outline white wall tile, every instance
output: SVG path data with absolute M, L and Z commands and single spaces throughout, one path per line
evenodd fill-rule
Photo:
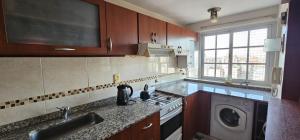
M 28 97 L 32 97 L 36 96 L 43 95 L 43 84 L 41 70 L 40 58 L 0 58 L 0 71 L 1 75 L 0 86 L 0 102 L 8 101 L 12 100 L 21 99 Z
M 66 90 L 88 87 L 88 75 L 86 69 L 86 58 L 81 58 L 75 57 L 77 58 L 42 58 L 42 64 L 44 80 L 45 93 L 47 94 L 55 92 L 68 91 Z
M 90 57 L 92 58 L 87 58 L 87 70 L 89 78 L 89 86 L 94 86 L 102 84 L 111 83 L 113 82 L 113 73 L 110 58 L 108 57 Z
M 117 96 L 117 87 L 111 87 L 113 88 L 109 88 L 101 90 L 93 91 L 90 93 L 90 97 L 89 101 L 91 102 L 100 100 L 112 97 Z
M 14 122 L 19 121 L 30 118 L 42 115 L 46 113 L 45 106 L 45 102 L 37 102 L 39 103 L 35 103 L 22 106 L 15 107 L 13 108 L 9 108 L 4 110 L 0 110 L 0 126 L 3 125 Z

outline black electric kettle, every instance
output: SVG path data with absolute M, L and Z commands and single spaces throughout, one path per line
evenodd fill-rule
M 131 86 L 124 84 L 125 85 L 121 85 L 117 86 L 118 90 L 117 95 L 117 105 L 127 105 L 129 101 L 129 98 L 132 96 L 133 92 L 133 88 Z M 127 89 L 129 88 L 131 90 L 130 93 L 129 93 Z

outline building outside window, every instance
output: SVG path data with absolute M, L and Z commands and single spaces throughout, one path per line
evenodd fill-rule
M 201 41 L 200 54 L 201 60 L 199 66 L 200 66 L 200 70 L 198 78 L 202 79 L 222 81 L 229 80 L 233 82 L 244 82 L 244 81 L 256 83 L 263 85 L 270 84 L 270 74 L 271 68 L 273 61 L 274 56 L 272 53 L 268 53 L 264 52 L 264 40 L 272 37 L 272 25 L 266 25 L 264 26 L 257 26 L 249 28 L 237 28 L 230 30 L 219 32 L 200 33 L 202 42 Z

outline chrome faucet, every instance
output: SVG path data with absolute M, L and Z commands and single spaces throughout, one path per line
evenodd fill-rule
M 62 117 L 64 120 L 68 120 L 69 116 L 70 107 L 66 106 L 67 107 L 59 107 L 61 108 L 57 107 L 57 109 L 59 109 L 62 115 Z
M 248 86 L 250 82 L 248 81 L 244 81 L 239 83 L 241 84 L 239 85 L 243 85 Z

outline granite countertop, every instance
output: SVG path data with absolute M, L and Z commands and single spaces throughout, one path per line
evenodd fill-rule
M 92 107 L 85 107 L 79 111 L 71 115 L 71 118 L 76 117 L 87 114 L 89 112 L 94 112 L 100 116 L 105 120 L 98 124 L 85 128 L 79 130 L 65 136 L 59 137 L 59 139 L 94 139 L 92 140 L 99 139 L 104 139 L 108 138 L 130 126 L 135 123 L 160 110 L 158 106 L 153 105 L 146 102 L 139 101 L 134 104 L 125 106 L 116 106 L 116 98 L 106 99 L 105 104 L 100 101 L 88 105 L 92 105 Z M 48 121 L 44 121 L 35 125 L 30 125 L 26 127 L 22 128 L 18 128 L 18 126 L 13 126 L 19 129 L 13 130 L 8 131 L 10 132 L 4 132 L 3 127 L 0 134 L 0 140 L 11 140 L 20 139 L 25 140 L 30 138 L 28 134 L 30 131 L 46 127 L 54 124 L 59 123 L 63 120 L 57 119 L 53 119 Z M 6 126 L 6 128 L 11 128 L 11 126 Z
M 181 96 L 188 96 L 195 93 L 199 91 L 202 91 L 207 93 L 216 94 L 228 95 L 229 96 L 238 97 L 248 99 L 260 101 L 269 101 L 272 97 L 270 93 L 270 92 L 263 91 L 250 89 L 246 89 L 219 85 L 202 83 L 190 81 L 180 80 L 181 81 L 177 81 L 159 85 L 156 89 L 158 91 L 175 94 Z
M 300 138 L 300 103 L 292 101 L 281 99 L 274 99 L 276 98 L 269 100 L 266 130 L 266 135 L 265 139 L 268 140 L 299 140 Z

